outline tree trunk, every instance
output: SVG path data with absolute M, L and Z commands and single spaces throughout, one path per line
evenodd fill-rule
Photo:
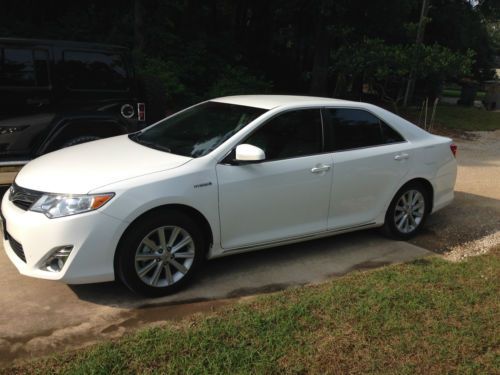
M 144 10 L 142 0 L 134 0 L 134 47 L 136 50 L 143 51 L 144 49 L 144 40 L 145 40 L 143 31 L 144 29 L 144 22 L 143 24 L 144 16 Z
M 416 46 L 423 44 L 424 35 L 426 23 L 426 18 L 430 7 L 429 0 L 422 0 L 422 6 L 420 18 L 417 32 L 416 41 Z M 415 70 L 418 63 L 418 55 L 414 62 L 414 67 L 411 69 L 405 93 L 403 103 L 405 107 L 411 102 L 415 88 L 416 74 Z
M 330 50 L 329 45 L 329 37 L 326 29 L 325 18 L 321 10 L 317 25 L 316 32 L 316 37 L 315 50 L 311 78 L 310 89 L 309 91 L 311 95 L 326 96 L 328 92 L 328 67 Z

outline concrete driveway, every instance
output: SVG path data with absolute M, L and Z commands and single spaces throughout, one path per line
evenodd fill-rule
M 459 170 L 456 188 L 456 199 L 452 205 L 430 217 L 425 230 L 410 243 L 398 242 L 387 240 L 374 231 L 366 231 L 230 257 L 207 262 L 204 270 L 187 289 L 173 296 L 155 300 L 140 299 L 117 283 L 98 284 L 72 287 L 52 282 L 32 279 L 19 275 L 0 247 L 0 360 L 0 365 L 6 365 L 19 358 L 28 358 L 78 347 L 107 338 L 118 337 L 136 328 L 162 321 L 181 318 L 192 313 L 210 311 L 241 297 L 321 281 L 344 274 L 352 270 L 376 267 L 391 263 L 404 262 L 430 254 L 425 248 L 440 252 L 452 251 L 488 239 L 488 246 L 500 243 L 500 131 L 492 132 L 477 132 L 473 140 L 459 140 Z
M 7 364 L 16 358 L 36 356 L 83 345 L 103 339 L 121 336 L 124 332 L 151 322 L 177 319 L 193 312 L 211 310 L 235 298 L 247 295 L 278 290 L 289 287 L 322 281 L 358 269 L 371 268 L 393 263 L 404 262 L 431 254 L 427 250 L 408 243 L 387 240 L 374 231 L 362 232 L 214 260 L 207 262 L 203 271 L 188 288 L 175 295 L 158 299 L 141 299 L 117 283 L 109 283 L 75 286 L 69 286 L 55 282 L 33 279 L 21 276 L 7 258 L 3 250 L 0 251 L 0 351 L 0 364 Z

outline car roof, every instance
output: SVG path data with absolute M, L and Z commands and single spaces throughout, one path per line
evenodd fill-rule
M 320 97 L 306 96 L 276 95 L 240 95 L 238 96 L 231 96 L 211 99 L 211 101 L 215 102 L 240 105 L 265 109 L 270 109 L 282 106 L 295 105 L 327 105 L 344 104 L 349 102 L 344 100 Z
M 238 96 L 232 96 L 217 98 L 209 101 L 215 102 L 240 105 L 259 108 L 269 110 L 282 107 L 291 108 L 295 108 L 313 106 L 333 106 L 363 109 L 372 113 L 385 122 L 393 126 L 407 139 L 414 140 L 428 138 L 430 134 L 416 125 L 393 113 L 377 106 L 368 103 L 329 98 L 306 96 L 272 95 L 242 95 Z

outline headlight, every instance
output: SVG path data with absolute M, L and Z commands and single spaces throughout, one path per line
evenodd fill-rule
M 100 208 L 114 196 L 114 193 L 105 193 L 107 194 L 85 195 L 67 195 L 45 194 L 30 208 L 31 211 L 43 213 L 50 218 L 57 218 L 91 211 Z

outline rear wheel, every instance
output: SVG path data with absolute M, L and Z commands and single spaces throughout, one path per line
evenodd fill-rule
M 397 239 L 406 240 L 411 238 L 417 234 L 423 226 L 427 217 L 430 201 L 427 190 L 421 183 L 415 182 L 406 185 L 398 191 L 391 203 L 386 214 L 383 232 L 390 237 Z
M 174 293 L 188 283 L 204 260 L 205 249 L 206 245 L 201 231 L 198 225 L 193 219 L 181 212 L 173 211 L 161 211 L 145 217 L 129 229 L 120 243 L 117 256 L 117 273 L 122 282 L 133 291 L 139 294 L 150 297 L 156 297 Z

